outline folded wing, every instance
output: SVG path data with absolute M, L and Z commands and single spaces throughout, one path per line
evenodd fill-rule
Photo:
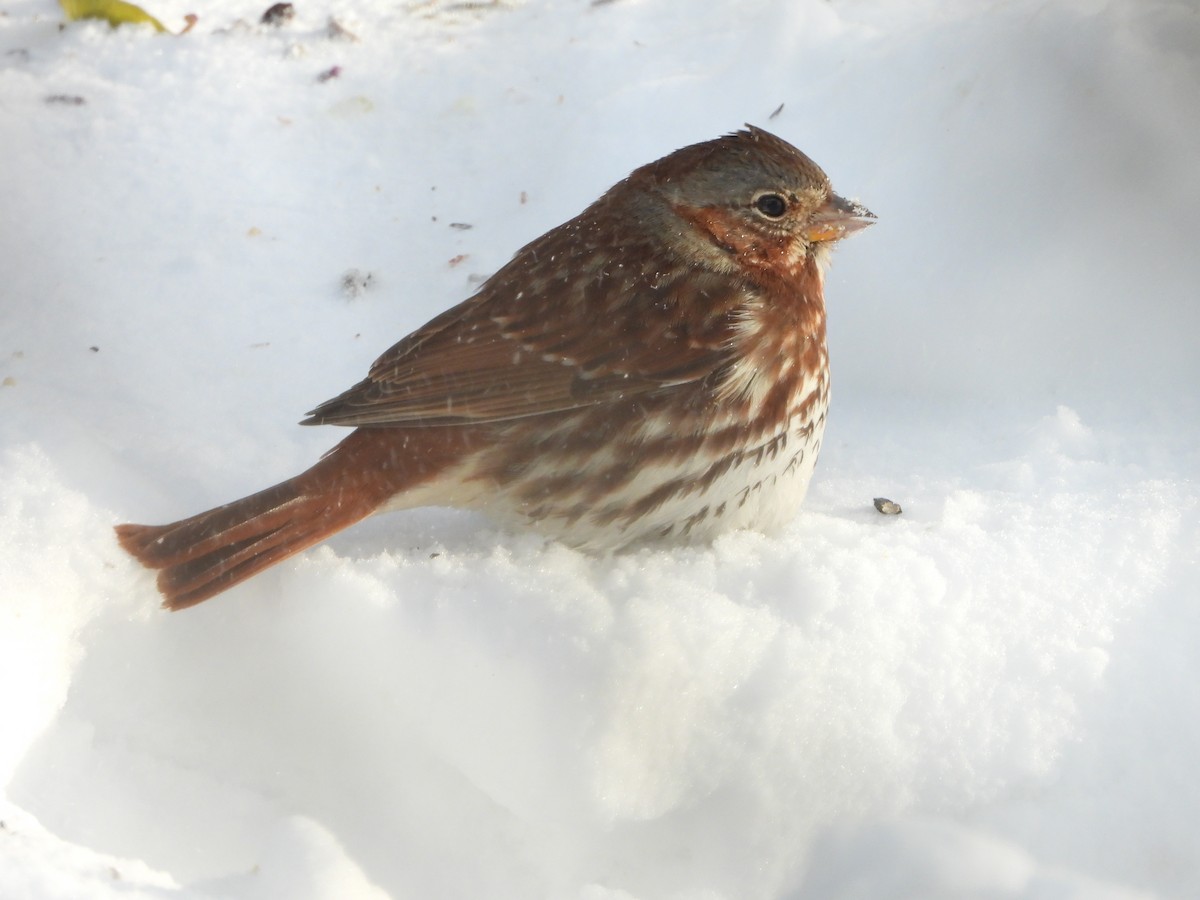
M 355 426 L 429 426 L 499 422 L 600 404 L 707 378 L 716 387 L 732 362 L 739 324 L 754 288 L 730 277 L 680 268 L 672 274 L 662 275 L 634 257 L 628 264 L 614 263 L 608 247 L 604 266 L 589 278 L 579 278 L 575 266 L 587 266 L 590 259 L 531 252 L 529 247 L 468 300 L 436 318 L 388 350 L 373 364 L 366 380 L 314 409 L 304 423 Z

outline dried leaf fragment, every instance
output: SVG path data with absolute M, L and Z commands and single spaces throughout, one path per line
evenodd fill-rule
M 272 25 L 278 27 L 293 19 L 295 15 L 295 9 L 293 3 L 280 2 L 272 5 L 264 12 L 260 20 L 260 24 Z
M 159 32 L 167 32 L 166 27 L 157 19 L 138 6 L 121 0 L 58 0 L 69 21 L 84 19 L 99 19 L 107 22 L 114 27 L 124 24 L 149 24 Z
M 342 40 L 352 42 L 359 42 L 360 38 L 331 16 L 328 21 L 327 28 L 327 34 L 330 39 L 337 40 Z

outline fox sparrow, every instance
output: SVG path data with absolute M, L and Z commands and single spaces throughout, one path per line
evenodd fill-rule
M 830 395 L 822 276 L 833 242 L 873 222 L 871 212 L 834 194 L 826 174 L 802 152 L 759 128 L 748 129 L 690 146 L 635 171 L 576 217 L 527 245 L 471 297 L 404 338 L 375 362 L 365 380 L 313 410 L 304 423 L 356 427 L 312 468 L 272 488 L 169 525 L 117 525 L 120 544 L 157 575 L 165 606 L 176 610 L 198 603 L 375 512 L 430 504 L 479 509 L 581 547 L 609 550 L 647 539 L 699 540 L 739 527 L 770 527 L 792 517 L 806 490 L 821 444 Z

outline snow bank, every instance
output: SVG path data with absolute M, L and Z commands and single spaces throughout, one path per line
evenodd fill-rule
M 945 3 L 742 2 L 687 15 L 648 3 L 305 7 L 281 30 L 235 23 L 262 12 L 213 2 L 185 38 L 82 22 L 60 31 L 54 6 L 16 0 L 0 25 L 0 717 L 0 895 L 15 897 L 574 897 L 585 898 L 1126 897 L 1200 894 L 1195 758 L 1200 747 L 1195 585 L 1200 574 L 1197 328 L 1200 115 L 1194 104 L 1200 21 L 1167 2 L 1012 4 L 984 11 Z M 113 522 L 169 520 L 264 486 L 304 467 L 339 435 L 292 425 L 303 411 L 356 381 L 379 351 L 469 291 L 523 242 L 565 219 L 638 164 L 751 121 L 773 129 L 821 161 L 838 187 L 878 212 L 880 225 L 840 249 L 828 286 L 835 392 L 828 440 L 806 508 L 779 534 L 734 533 L 709 546 L 596 559 L 447 510 L 381 516 L 184 615 L 159 612 L 150 578 L 115 547 Z M 167 0 L 150 11 L 175 28 L 189 8 Z M 870 504 L 879 495 L 901 503 L 901 517 L 881 517 Z M 360 40 L 330 39 L 331 14 Z M 341 280 L 352 269 L 370 284 L 347 293 Z

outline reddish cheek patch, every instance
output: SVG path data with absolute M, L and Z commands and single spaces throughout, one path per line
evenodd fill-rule
M 683 218 L 694 226 L 696 230 L 733 255 L 747 268 L 764 268 L 774 270 L 780 273 L 792 267 L 790 248 L 793 241 L 789 236 L 766 234 L 749 227 L 743 219 L 734 212 L 720 208 L 676 206 L 675 211 Z
M 713 242 L 735 254 L 740 254 L 752 244 L 753 236 L 740 220 L 730 212 L 715 208 L 678 206 L 674 209 L 680 216 L 690 223 L 701 233 L 711 238 Z

